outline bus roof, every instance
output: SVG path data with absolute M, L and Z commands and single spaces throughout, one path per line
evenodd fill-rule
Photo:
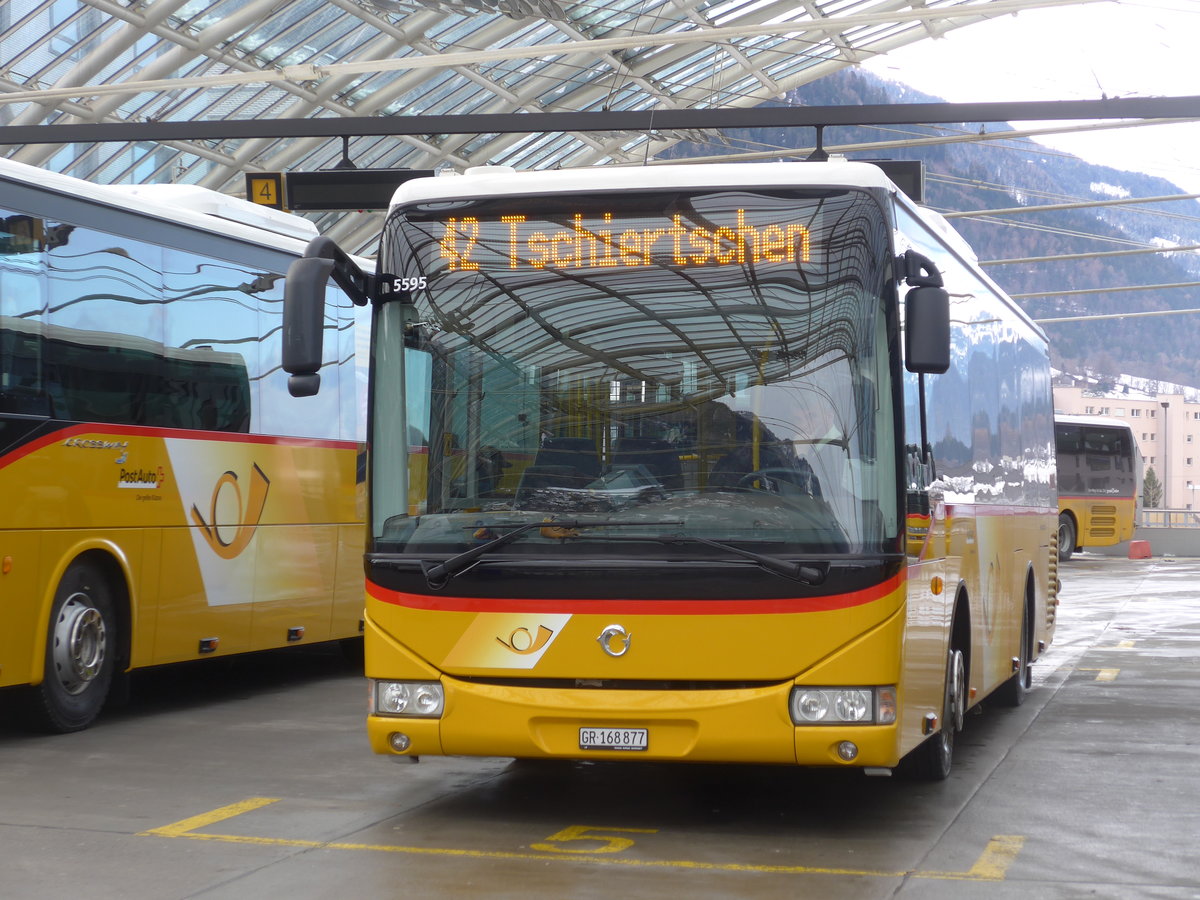
M 142 215 L 276 247 L 281 244 L 267 235 L 279 236 L 306 243 L 318 234 L 315 224 L 307 219 L 194 185 L 101 185 L 0 157 L 0 181 L 13 182 L 83 200 L 115 207 Z
M 319 233 L 315 223 L 303 217 L 194 185 L 176 184 L 149 184 L 145 185 L 112 185 L 112 190 L 178 210 L 186 210 L 249 226 L 306 241 L 310 240 Z
M 1095 425 L 1132 430 L 1131 424 L 1122 419 L 1095 415 L 1071 414 L 1056 413 L 1053 420 L 1057 423 L 1080 425 Z
M 823 162 L 701 163 L 646 167 L 603 166 L 555 170 L 518 170 L 501 166 L 474 167 L 461 174 L 449 173 L 430 178 L 413 179 L 402 184 L 393 196 L 392 205 L 455 198 L 472 198 L 509 195 L 570 194 L 687 188 L 782 187 L 832 187 L 897 189 L 878 166 L 869 163 L 834 160 Z

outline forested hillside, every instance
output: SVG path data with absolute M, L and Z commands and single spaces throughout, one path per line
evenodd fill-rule
M 1176 195 L 1184 191 L 1164 179 L 1095 165 L 1024 140 L 952 144 L 884 153 L 848 153 L 849 158 L 890 157 L 924 160 L 927 173 L 927 203 L 941 212 L 979 210 L 1083 200 Z M 1160 243 L 1165 246 L 1200 244 L 1200 207 L 1195 200 L 1013 215 L 984 220 L 956 219 L 952 221 L 984 261 L 1130 249 Z M 1125 373 L 1200 387 L 1200 314 L 1173 315 L 1046 325 L 1055 365 L 1069 372 Z M 988 272 L 1010 295 L 1200 281 L 1200 256 L 1194 254 L 1148 254 L 988 267 Z M 1200 308 L 1200 288 L 1175 288 L 1020 299 L 1033 318 L 1108 314 L 1134 311 Z M 938 99 L 857 71 L 847 70 L 795 91 L 786 102 L 813 106 L 932 102 Z M 724 145 L 680 144 L 669 155 L 685 157 L 778 147 L 812 147 L 813 128 L 724 131 Z M 916 127 L 868 128 L 832 127 L 825 130 L 825 147 L 948 132 Z M 978 123 L 966 123 L 951 130 L 974 134 L 983 127 Z M 987 131 L 1007 130 L 1007 126 L 987 124 Z

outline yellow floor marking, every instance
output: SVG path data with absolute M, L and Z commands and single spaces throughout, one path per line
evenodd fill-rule
M 203 827 L 250 812 L 268 805 L 278 802 L 279 798 L 251 798 L 227 806 L 165 826 L 140 833 L 141 836 L 182 837 L 180 836 L 200 837 L 189 833 L 194 830 Z
M 164 826 L 139 833 L 139 836 L 194 839 L 243 844 L 338 850 L 351 850 L 497 860 L 565 861 L 637 868 L 662 868 L 774 874 L 811 874 L 890 878 L 912 877 L 945 880 L 1001 881 L 1024 843 L 1024 836 L 995 836 L 968 872 L 903 871 L 884 871 L 823 867 L 719 863 L 690 860 L 643 860 L 591 855 L 537 853 L 334 842 L 206 833 L 198 833 L 194 830 L 279 802 L 277 798 L 252 798 Z
M 1077 671 L 1086 672 L 1096 672 L 1095 681 L 1104 682 L 1112 682 L 1116 680 L 1121 670 L 1118 668 L 1110 668 L 1080 667 Z
M 933 878 L 948 880 L 1003 881 L 1008 869 L 1023 846 L 1025 838 L 1019 835 L 997 835 L 991 839 L 983 852 L 968 872 L 913 872 L 914 877 Z
M 992 838 L 979 858 L 968 873 L 973 877 L 983 880 L 1003 880 L 1009 868 L 1022 848 L 1025 841 L 1024 835 L 999 835 Z

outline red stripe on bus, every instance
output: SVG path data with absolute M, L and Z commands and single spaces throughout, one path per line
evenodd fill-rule
M 897 590 L 906 575 L 900 574 L 863 590 L 817 597 L 740 600 L 666 599 L 544 599 L 484 598 L 411 594 L 387 589 L 368 581 L 366 589 L 369 596 L 382 602 L 411 609 L 447 612 L 542 613 L 628 615 L 730 615 L 818 612 L 846 609 L 874 602 Z

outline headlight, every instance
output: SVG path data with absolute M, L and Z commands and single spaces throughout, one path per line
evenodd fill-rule
M 444 705 L 444 690 L 439 682 L 408 682 L 374 681 L 372 693 L 372 713 L 380 715 L 430 718 L 441 716 Z
M 789 706 L 793 723 L 797 725 L 878 724 L 894 724 L 896 717 L 896 694 L 894 686 L 872 687 L 824 687 L 818 688 L 797 686 L 792 689 Z

